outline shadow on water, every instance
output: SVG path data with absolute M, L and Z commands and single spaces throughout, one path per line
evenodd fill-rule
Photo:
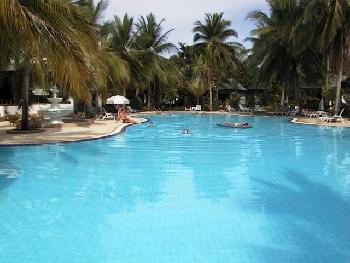
M 350 262 L 350 241 L 349 237 L 350 225 L 350 203 L 343 196 L 333 189 L 321 183 L 312 181 L 303 174 L 297 171 L 288 168 L 283 174 L 289 183 L 293 183 L 294 187 L 290 187 L 260 179 L 254 181 L 264 185 L 266 190 L 259 193 L 264 201 L 266 205 L 265 213 L 273 218 L 276 218 L 277 227 L 276 231 L 281 239 L 281 245 L 285 248 L 282 250 L 277 250 L 268 246 L 254 248 L 254 250 L 263 255 L 268 255 L 286 262 Z
M 219 167 L 216 167 L 216 169 L 209 173 L 207 171 L 208 167 L 204 166 L 194 171 L 194 175 L 193 180 L 196 188 L 196 192 L 200 198 L 201 197 L 206 198 L 214 202 L 219 201 L 228 197 L 232 189 L 233 185 L 232 180 L 225 175 L 225 171 Z M 214 165 L 210 167 L 215 167 Z
M 1 148 L 0 149 L 0 193 L 11 185 L 18 179 L 20 175 L 20 171 L 19 168 L 14 165 L 13 162 L 15 154 L 15 149 L 11 147 L 3 147 Z

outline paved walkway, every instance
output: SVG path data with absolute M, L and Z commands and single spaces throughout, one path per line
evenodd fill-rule
M 130 124 L 121 123 L 110 120 L 95 120 L 94 123 L 89 125 L 76 123 L 75 124 L 69 123 L 63 125 L 62 128 L 45 128 L 45 131 L 41 133 L 21 134 L 8 134 L 6 131 L 13 128 L 13 126 L 9 126 L 9 122 L 0 122 L 0 145 L 28 145 L 45 144 L 67 142 L 72 142 L 76 141 L 96 139 L 105 137 L 120 133 L 122 130 Z M 143 122 L 147 120 L 141 119 L 140 118 L 140 122 Z

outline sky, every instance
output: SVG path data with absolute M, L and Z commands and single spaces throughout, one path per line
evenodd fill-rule
M 251 45 L 242 41 L 249 36 L 250 29 L 254 28 L 254 24 L 246 19 L 247 14 L 253 10 L 259 9 L 267 12 L 268 10 L 265 0 L 170 0 L 109 0 L 109 5 L 105 15 L 104 20 L 108 20 L 112 19 L 114 15 L 122 16 L 126 13 L 133 17 L 137 18 L 141 15 L 146 15 L 151 12 L 155 14 L 158 20 L 165 18 L 164 30 L 174 29 L 169 36 L 169 41 L 175 44 L 181 42 L 191 45 L 193 42 L 193 25 L 196 20 L 204 20 L 205 13 L 224 12 L 224 18 L 228 20 L 232 21 L 232 28 L 238 32 L 238 39 L 233 40 L 242 42 L 247 48 Z

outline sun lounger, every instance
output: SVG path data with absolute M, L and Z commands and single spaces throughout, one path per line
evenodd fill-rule
M 243 112 L 251 112 L 253 111 L 249 108 L 242 106 L 244 105 L 239 104 L 239 110 Z
M 283 116 L 281 117 L 288 116 L 295 116 L 296 112 L 295 110 L 288 110 L 286 107 L 282 106 L 278 106 L 276 109 L 276 111 L 272 112 L 272 115 L 277 116 Z
M 103 111 L 102 114 L 99 115 L 98 118 L 104 120 L 115 120 L 115 116 L 111 113 L 108 113 L 103 107 Z
M 257 112 L 265 112 L 265 110 L 259 105 L 255 105 L 255 107 L 254 111 Z
M 196 106 L 191 108 L 192 111 L 201 111 L 202 109 L 201 110 L 201 105 L 196 105 Z
M 320 120 L 323 122 L 331 122 L 340 120 L 343 124 L 344 122 L 344 121 L 342 117 L 342 115 L 344 111 L 344 109 L 342 109 L 341 113 L 338 115 L 328 116 L 320 117 Z
M 317 111 L 309 114 L 309 118 L 317 118 L 324 117 L 328 117 L 328 114 L 324 111 Z
M 226 111 L 231 112 L 236 112 L 236 109 L 232 108 L 229 104 L 226 108 Z

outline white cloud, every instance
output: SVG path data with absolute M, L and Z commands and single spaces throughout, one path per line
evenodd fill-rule
M 192 34 L 193 23 L 197 20 L 203 20 L 204 13 L 225 12 L 225 18 L 233 21 L 233 27 L 238 31 L 241 40 L 246 37 L 251 26 L 251 24 L 244 19 L 248 12 L 255 9 L 262 9 L 266 8 L 265 0 L 171 0 L 147 0 L 143 1 L 121 0 L 110 0 L 109 8 L 106 13 L 106 19 L 111 19 L 115 15 L 122 16 L 126 13 L 137 18 L 141 15 L 146 15 L 151 12 L 155 14 L 158 19 L 165 18 L 166 22 L 164 25 L 167 30 L 173 28 L 176 30 L 169 35 L 169 40 L 174 43 L 181 42 L 192 43 L 193 33 Z

